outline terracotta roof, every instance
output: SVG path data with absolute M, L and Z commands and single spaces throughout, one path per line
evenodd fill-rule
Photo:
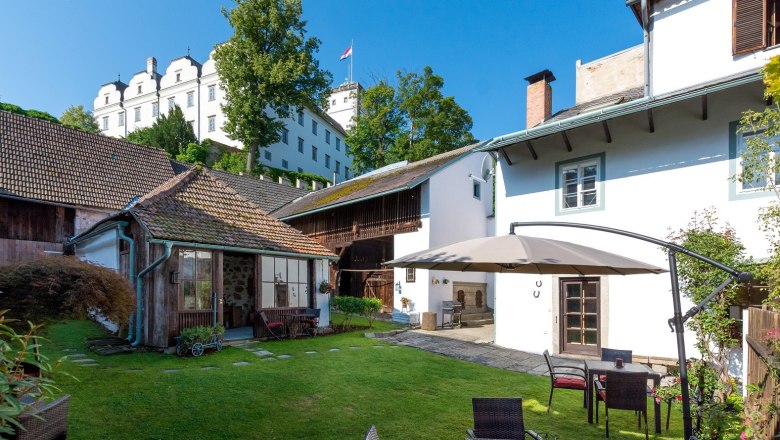
M 451 151 L 400 167 L 393 168 L 386 171 L 373 172 L 324 189 L 312 192 L 274 212 L 273 215 L 278 218 L 284 219 L 296 216 L 308 212 L 340 204 L 376 197 L 384 193 L 412 188 L 427 180 L 432 174 L 448 163 L 457 159 L 470 152 L 482 143 L 477 143 Z
M 0 196 L 5 195 L 61 204 L 119 210 L 135 197 L 147 193 L 175 175 L 164 151 L 70 128 L 56 124 L 6 112 L 0 110 Z
M 152 238 L 157 239 L 188 242 L 313 255 L 334 256 L 331 252 L 297 230 L 268 215 L 225 183 L 213 171 L 196 167 L 171 179 L 138 201 L 128 212 L 141 222 Z
M 258 206 L 266 212 L 271 212 L 280 208 L 290 202 L 303 196 L 310 191 L 281 184 L 268 180 L 256 178 L 252 176 L 238 175 L 218 170 L 209 170 L 210 173 L 224 182 L 239 193 L 239 194 Z

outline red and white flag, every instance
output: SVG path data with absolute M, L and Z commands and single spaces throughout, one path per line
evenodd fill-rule
M 352 45 L 350 45 L 348 49 L 346 49 L 344 53 L 341 55 L 340 60 L 343 60 L 351 56 L 352 54 Z

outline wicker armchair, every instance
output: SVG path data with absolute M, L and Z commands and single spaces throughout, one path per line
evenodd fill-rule
M 638 424 L 638 428 L 641 428 L 641 421 L 644 416 L 646 440 L 648 439 L 647 413 L 647 387 L 648 373 L 644 372 L 640 373 L 608 371 L 607 376 L 608 389 L 605 388 L 601 382 L 596 382 L 597 391 L 600 399 L 605 402 L 606 437 L 609 438 L 609 409 L 613 409 L 632 410 L 637 412 Z M 599 398 L 596 401 L 596 412 L 598 415 L 598 406 Z
M 375 425 L 371 425 L 364 438 L 364 440 L 379 440 L 378 432 L 377 431 Z
M 32 406 L 33 409 L 20 415 L 19 420 L 22 428 L 17 428 L 17 431 L 13 439 L 20 440 L 44 440 L 63 439 L 67 438 L 68 418 L 68 405 L 70 396 L 67 395 L 47 404 L 42 404 L 37 407 Z
M 585 376 L 585 368 L 574 366 L 557 366 L 553 364 L 549 351 L 545 350 L 544 355 L 548 367 L 551 380 L 551 387 L 548 405 L 548 412 L 550 411 L 554 388 L 578 390 L 583 391 L 583 407 L 587 407 L 587 389 L 588 383 Z
M 470 439 L 515 439 L 524 440 L 527 436 L 536 440 L 542 440 L 538 434 L 531 430 L 525 430 L 521 398 L 476 398 L 472 399 L 474 423 L 474 429 L 467 430 Z

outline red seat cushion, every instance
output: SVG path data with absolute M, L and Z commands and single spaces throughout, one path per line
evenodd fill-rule
M 600 398 L 600 400 L 605 401 L 606 399 L 606 390 L 604 389 L 598 389 L 597 391 L 598 395 Z
M 606 376 L 605 374 L 603 375 L 599 375 L 598 381 L 599 380 L 601 382 L 606 382 Z
M 317 319 L 307 319 L 303 321 L 305 322 L 314 325 L 315 325 L 319 322 L 318 321 Z
M 585 390 L 586 388 L 586 382 L 582 379 L 578 378 L 564 377 L 558 377 L 553 380 L 553 386 L 556 388 L 576 389 Z
M 268 327 L 273 327 L 282 326 L 286 325 L 282 322 L 270 322 L 266 325 L 268 325 Z

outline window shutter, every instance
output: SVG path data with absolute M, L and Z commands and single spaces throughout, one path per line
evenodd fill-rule
M 766 47 L 766 7 L 765 0 L 733 0 L 733 27 L 732 32 L 733 50 L 733 54 L 740 54 L 749 52 Z

